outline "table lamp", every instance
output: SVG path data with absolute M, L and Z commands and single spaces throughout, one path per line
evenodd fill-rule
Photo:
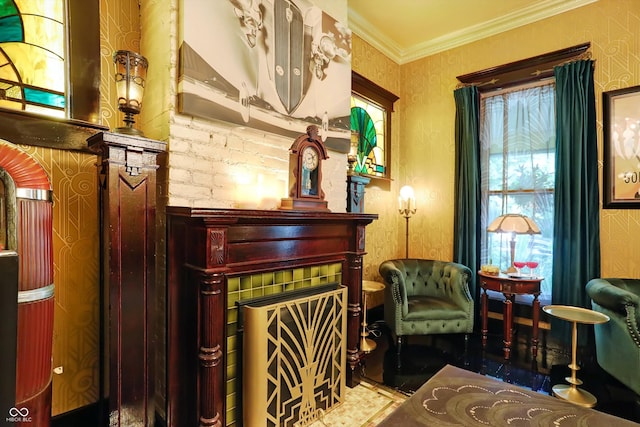
M 504 233 L 511 233 L 510 248 L 510 267 L 504 272 L 509 273 L 513 273 L 517 271 L 514 265 L 515 255 L 516 234 L 526 234 L 530 235 L 537 234 L 542 234 L 537 224 L 530 218 L 521 214 L 508 213 L 495 218 L 487 228 L 487 232 Z

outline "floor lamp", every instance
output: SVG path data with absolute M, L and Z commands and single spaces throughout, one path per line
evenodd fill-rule
M 510 247 L 510 267 L 504 272 L 509 273 L 513 273 L 518 271 L 514 265 L 515 255 L 516 234 L 526 234 L 530 235 L 537 234 L 542 234 L 537 224 L 530 218 L 521 214 L 508 213 L 495 218 L 487 228 L 487 232 L 506 233 L 511 234 Z
M 412 215 L 416 213 L 417 209 L 416 209 L 414 192 L 413 188 L 407 185 L 408 186 L 404 186 L 400 189 L 399 204 L 399 213 L 405 218 L 406 222 L 406 227 L 405 240 L 406 244 L 405 249 L 405 258 L 409 258 L 409 220 Z

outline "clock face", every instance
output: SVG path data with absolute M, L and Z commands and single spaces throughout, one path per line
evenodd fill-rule
M 302 167 L 308 170 L 311 171 L 315 170 L 318 166 L 319 159 L 318 152 L 314 147 L 309 146 L 304 149 L 302 153 Z

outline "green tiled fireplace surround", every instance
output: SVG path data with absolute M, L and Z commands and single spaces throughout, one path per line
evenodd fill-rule
M 309 287 L 337 282 L 342 284 L 342 263 L 338 263 L 283 270 L 272 272 L 227 278 L 227 324 L 226 395 L 226 426 L 240 425 L 238 417 L 242 417 L 237 410 L 237 396 L 242 393 L 242 386 L 238 373 L 241 368 L 242 360 L 238 360 L 239 355 L 237 331 L 238 314 L 237 301 Z

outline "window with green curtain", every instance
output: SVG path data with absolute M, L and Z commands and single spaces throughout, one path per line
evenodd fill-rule
M 505 90 L 483 93 L 481 97 L 480 116 L 481 214 L 482 221 L 481 258 L 483 264 L 491 263 L 505 269 L 510 265 L 510 235 L 486 232 L 486 228 L 496 217 L 508 213 L 519 213 L 530 217 L 539 225 L 542 235 L 516 235 L 515 261 L 534 261 L 539 263 L 534 271 L 535 275 L 544 277 L 541 286 L 541 300 L 549 301 L 551 297 L 554 212 L 555 150 L 555 86 L 552 79 L 525 86 L 518 86 Z M 522 273 L 528 273 L 526 266 Z
M 37 113 L 57 117 L 66 117 L 66 86 L 67 78 L 65 60 L 65 0 L 0 0 L 0 107 Z

